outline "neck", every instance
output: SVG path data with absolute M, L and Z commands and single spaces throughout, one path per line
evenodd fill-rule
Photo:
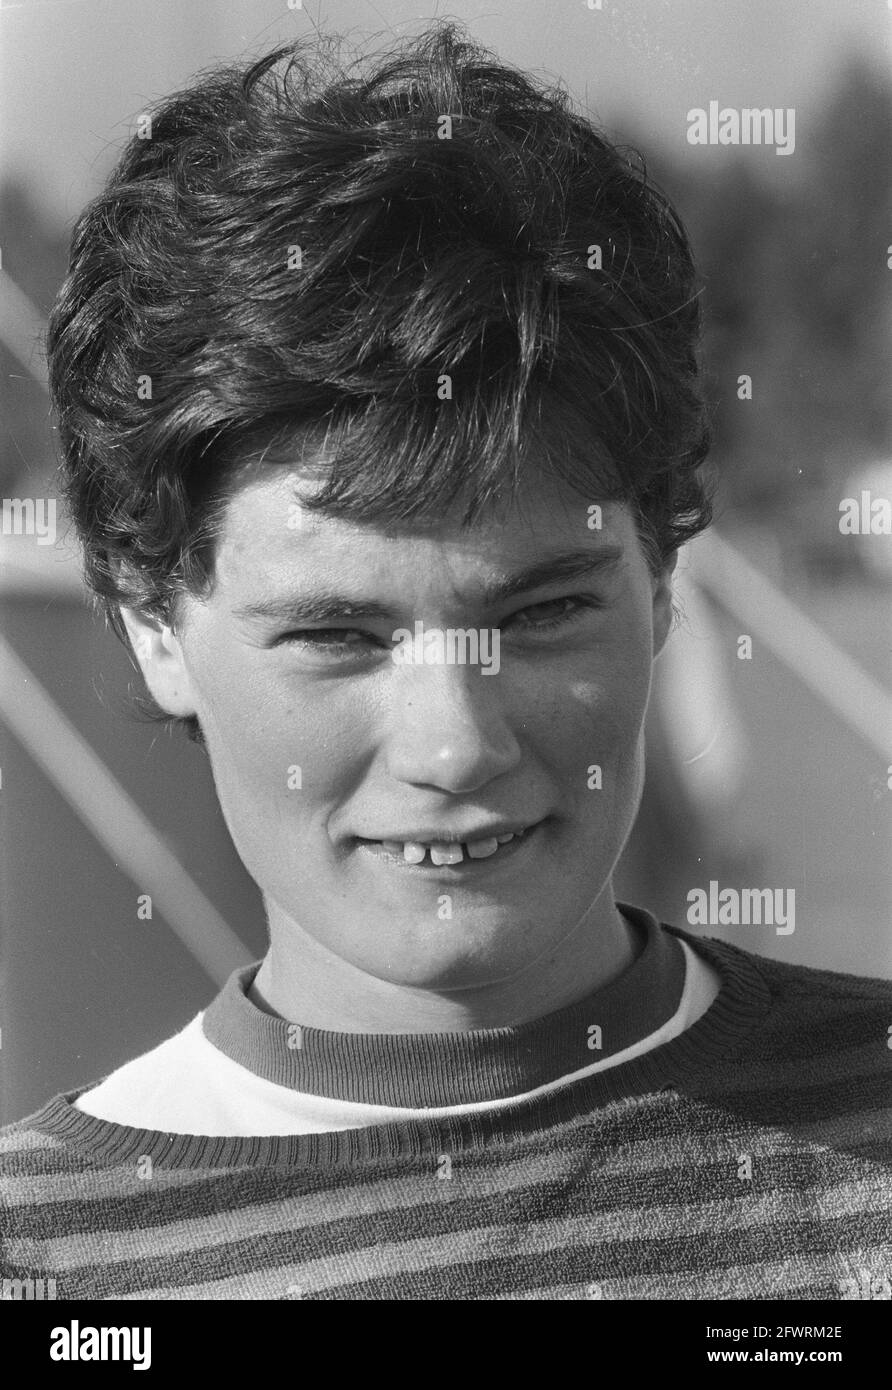
M 271 944 L 247 996 L 259 1007 L 289 1021 L 334 1032 L 363 1033 L 461 1032 L 519 1025 L 568 1006 L 610 983 L 630 967 L 641 947 L 632 928 L 616 907 L 611 882 L 557 947 L 509 979 L 453 992 L 405 986 L 375 977 L 335 956 L 270 901 L 266 902 Z

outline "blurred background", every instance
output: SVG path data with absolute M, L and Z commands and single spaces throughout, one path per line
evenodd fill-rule
M 648 781 L 640 819 L 617 874 L 617 894 L 680 926 L 794 963 L 892 978 L 892 719 L 892 536 L 839 531 L 843 499 L 892 499 L 892 119 L 891 10 L 884 0 L 616 0 L 456 0 L 450 7 L 311 0 L 72 1 L 1 8 L 3 128 L 0 150 L 0 490 L 4 499 L 53 499 L 55 460 L 41 342 L 46 316 L 63 275 L 72 220 L 100 186 L 141 111 L 213 62 L 251 57 L 318 27 L 362 51 L 418 31 L 434 16 L 457 18 L 503 59 L 564 86 L 610 136 L 639 147 L 690 229 L 705 288 L 707 386 L 716 424 L 717 527 L 685 550 L 678 586 L 683 618 L 657 666 L 648 729 Z M 61 513 L 55 546 L 21 530 L 9 508 L 0 535 L 0 1080 L 0 1124 L 30 1113 L 54 1092 L 92 1082 L 185 1025 L 234 967 L 265 952 L 262 903 L 227 837 L 203 751 L 140 720 L 133 701 L 140 688 L 127 655 L 92 612 L 79 580 L 75 542 Z M 779 157 L 772 146 L 690 146 L 687 113 L 714 100 L 721 106 L 795 109 L 795 152 Z M 795 890 L 795 932 L 781 935 L 770 925 L 690 927 L 687 894 L 714 881 L 723 887 Z M 740 636 L 752 637 L 752 660 L 738 658 Z M 152 895 L 152 918 L 140 909 L 140 894 Z

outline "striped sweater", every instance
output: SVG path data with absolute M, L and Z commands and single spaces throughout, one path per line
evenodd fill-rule
M 0 1273 L 6 1298 L 37 1280 L 57 1298 L 218 1299 L 831 1299 L 892 1296 L 892 984 L 769 961 L 730 945 L 663 926 L 661 938 L 683 940 L 719 973 L 721 991 L 702 1017 L 666 1044 L 520 1103 L 474 1113 L 313 1134 L 235 1137 L 176 1134 L 124 1126 L 80 1111 L 72 1104 L 86 1088 L 56 1096 L 34 1115 L 0 1131 Z M 585 1001 L 516 1030 L 496 1030 L 505 1046 L 566 1047 L 569 1021 L 581 1026 L 587 1016 Z M 444 1052 L 431 1066 L 449 1070 L 449 1035 L 438 1035 Z M 466 1064 L 469 1038 L 456 1035 Z

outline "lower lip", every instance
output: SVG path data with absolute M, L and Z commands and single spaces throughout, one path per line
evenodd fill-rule
M 386 850 L 380 842 L 357 840 L 357 848 L 384 865 L 425 877 L 445 877 L 454 878 L 469 877 L 496 870 L 502 865 L 528 852 L 532 843 L 537 842 L 544 825 L 544 820 L 529 828 L 520 836 L 499 846 L 498 850 L 490 856 L 480 859 L 471 859 L 464 853 L 461 861 L 455 864 L 435 865 L 428 859 L 419 864 L 408 863 L 402 855 Z

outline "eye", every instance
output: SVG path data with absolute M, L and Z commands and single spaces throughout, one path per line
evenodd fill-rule
M 571 595 L 533 605 L 512 616 L 510 622 L 524 628 L 540 631 L 552 629 L 576 620 L 586 611 L 602 607 L 601 601 L 592 595 Z M 528 615 L 544 609 L 552 609 L 561 605 L 571 605 L 561 612 L 537 619 L 528 617 Z
M 367 643 L 375 643 L 378 639 L 357 629 L 328 628 L 300 630 L 284 634 L 276 643 L 300 646 L 310 650 L 315 649 L 326 654 L 359 653 Z M 353 641 L 344 640 L 341 634 L 351 634 L 359 640 Z
M 343 628 L 300 629 L 287 633 L 277 640 L 276 645 L 288 644 L 322 656 L 367 656 L 371 650 L 390 650 L 388 641 L 357 629 Z M 578 619 L 586 611 L 603 607 L 602 601 L 592 595 L 573 595 L 545 601 L 528 607 L 511 616 L 503 626 L 509 625 L 533 633 L 545 632 L 568 624 Z M 528 615 L 557 608 L 562 610 L 536 618 Z

